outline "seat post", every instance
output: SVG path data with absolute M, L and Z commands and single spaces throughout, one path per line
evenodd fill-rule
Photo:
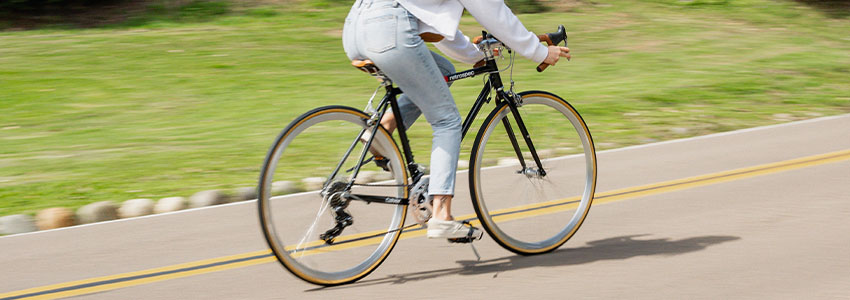
M 419 173 L 418 169 L 415 165 L 414 155 L 412 153 L 403 119 L 397 99 L 397 95 L 402 94 L 402 90 L 399 88 L 394 86 L 390 83 L 387 87 L 387 95 L 390 107 L 395 118 L 396 127 L 404 153 L 405 159 L 408 164 L 408 168 L 411 175 L 415 175 Z

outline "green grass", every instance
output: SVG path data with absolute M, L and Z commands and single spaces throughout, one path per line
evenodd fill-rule
M 319 7 L 264 7 L 192 21 L 151 18 L 101 29 L 51 29 L 0 33 L 0 214 L 29 213 L 51 206 L 77 207 L 94 201 L 187 196 L 201 190 L 254 186 L 265 153 L 279 130 L 300 113 L 320 105 L 341 104 L 362 108 L 376 86 L 373 79 L 349 67 L 341 46 L 340 31 L 348 8 L 329 2 Z M 582 113 L 601 149 L 850 112 L 850 22 L 789 1 L 754 0 L 728 1 L 621 1 L 601 0 L 570 11 L 520 16 L 526 25 L 535 32 L 550 31 L 563 22 L 568 28 L 574 59 L 538 74 L 530 61 L 519 61 L 514 73 L 518 90 L 538 89 L 551 91 L 567 99 Z M 467 110 L 481 86 L 479 78 L 458 82 L 452 89 L 462 113 Z M 430 127 L 420 121 L 411 134 L 418 160 L 427 163 Z M 481 31 L 472 18 L 466 16 L 461 27 L 469 36 Z

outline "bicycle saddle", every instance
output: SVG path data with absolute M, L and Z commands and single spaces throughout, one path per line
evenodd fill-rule
M 380 72 L 379 68 L 370 60 L 352 60 L 351 65 L 367 73 L 371 74 L 375 74 Z

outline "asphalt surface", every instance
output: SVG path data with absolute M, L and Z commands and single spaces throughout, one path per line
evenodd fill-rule
M 850 115 L 846 115 L 598 153 L 599 178 L 596 195 L 601 195 L 581 229 L 570 241 L 553 253 L 525 258 L 502 249 L 487 236 L 475 244 L 482 257 L 478 262 L 469 247 L 415 237 L 400 240 L 391 255 L 374 273 L 354 284 L 324 289 L 298 280 L 267 256 L 253 202 L 0 238 L 0 300 L 22 293 L 47 298 L 68 296 L 83 299 L 307 299 L 336 297 L 346 299 L 408 299 L 465 298 L 514 299 L 522 297 L 553 298 L 826 299 L 850 299 L 850 132 Z M 237 254 L 250 257 L 245 262 L 197 268 L 193 271 L 134 280 L 115 280 L 134 275 L 143 277 L 177 265 L 195 262 L 208 264 L 219 258 L 232 260 Z M 464 173 L 460 175 L 454 214 L 471 213 Z M 636 193 L 641 187 L 704 175 L 717 175 L 708 179 Z M 760 166 L 747 172 L 727 171 Z M 611 191 L 632 191 L 616 197 Z

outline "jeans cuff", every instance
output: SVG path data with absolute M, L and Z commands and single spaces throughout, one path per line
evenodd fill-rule
M 430 192 L 429 190 L 429 195 L 432 196 L 445 195 L 449 196 L 453 196 L 454 195 L 453 191 L 449 190 L 440 190 L 442 191 Z

